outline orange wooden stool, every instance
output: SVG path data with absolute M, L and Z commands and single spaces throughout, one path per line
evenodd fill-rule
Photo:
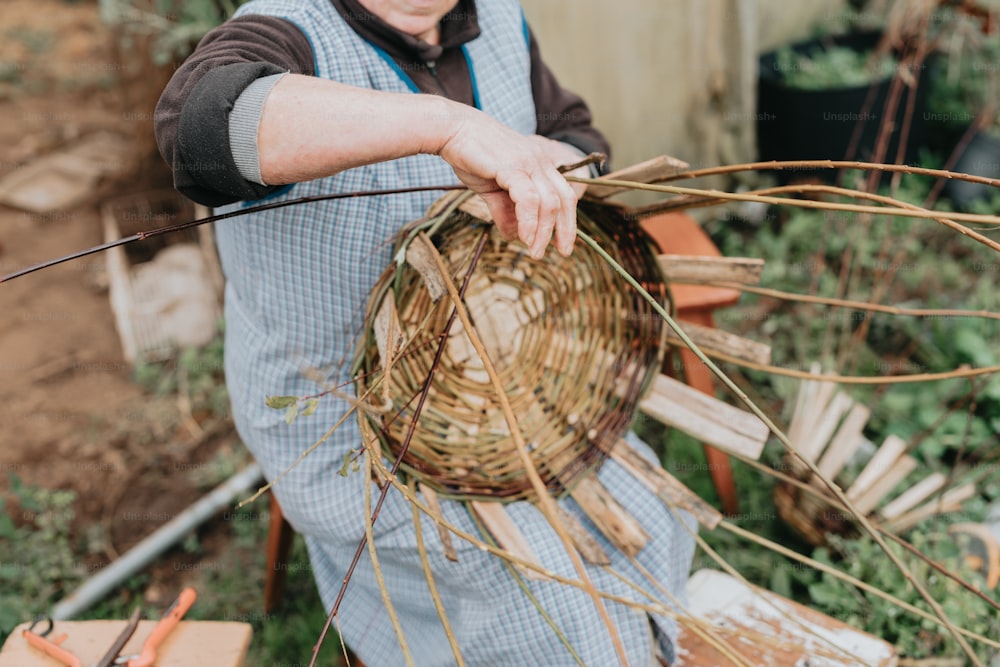
M 720 257 L 721 253 L 694 218 L 684 213 L 672 212 L 654 215 L 643 220 L 641 224 L 659 246 L 661 253 L 677 255 Z M 718 308 L 735 304 L 740 296 L 739 290 L 699 285 L 679 285 L 670 285 L 679 320 L 708 327 L 714 327 L 714 311 Z M 705 446 L 706 458 L 716 490 L 720 497 L 724 512 L 731 515 L 738 513 L 738 500 L 727 455 L 713 447 Z M 679 351 L 684 370 L 684 379 L 689 386 L 709 395 L 715 395 L 715 385 L 711 371 L 686 347 Z

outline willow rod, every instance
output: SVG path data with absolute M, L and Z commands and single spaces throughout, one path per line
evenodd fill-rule
M 590 237 L 578 229 L 577 235 L 591 247 L 620 275 L 647 300 L 682 341 L 722 382 L 732 392 L 774 433 L 778 440 L 839 498 L 849 509 L 855 507 L 841 489 L 819 470 L 815 463 L 802 455 L 800 451 L 761 409 L 716 365 L 710 360 L 657 301 L 605 251 Z M 867 518 L 854 511 L 858 522 L 886 554 L 905 578 L 931 607 L 974 665 L 984 667 L 982 663 L 937 602 L 900 559 L 890 550 L 888 545 Z
M 959 309 L 908 308 L 847 299 L 802 294 L 775 289 L 723 281 L 708 281 L 691 284 L 705 285 L 737 290 L 787 301 L 816 304 L 904 316 L 923 317 L 962 317 L 1000 320 L 1000 313 L 984 310 L 975 311 Z M 685 281 L 673 281 L 680 285 Z
M 841 203 L 834 204 L 827 202 L 741 193 L 732 193 L 711 189 L 700 189 L 639 183 L 606 179 L 595 179 L 566 176 L 567 181 L 587 184 L 615 186 L 670 194 L 687 195 L 721 200 L 742 201 L 824 210 L 843 211 L 900 217 L 920 218 L 941 221 L 941 214 L 923 209 L 914 210 L 898 207 L 894 208 Z M 948 219 L 994 225 L 1000 224 L 1000 218 L 995 216 L 966 213 L 950 213 Z M 960 225 L 950 225 L 961 233 L 972 238 L 1000 253 L 1000 244 L 972 230 Z M 801 191 L 825 186 L 794 186 L 794 190 Z
M 431 254 L 451 298 L 469 340 L 482 362 L 484 368 L 497 394 L 497 398 L 509 429 L 524 470 L 537 496 L 539 507 L 561 540 L 581 580 L 585 585 L 584 590 L 591 596 L 600 616 L 607 627 L 622 667 L 627 667 L 628 661 L 624 646 L 605 606 L 589 577 L 580 555 L 559 518 L 558 510 L 528 453 L 526 443 L 501 379 L 469 316 L 461 297 L 456 288 L 439 253 L 435 249 Z M 433 249 L 430 240 L 425 235 L 424 240 Z
M 991 178 L 940 169 L 927 168 L 917 166 L 841 160 L 795 160 L 791 161 L 764 161 L 721 166 L 681 172 L 662 179 L 663 182 L 748 171 L 787 170 L 856 169 L 867 171 L 882 171 L 914 174 L 954 180 L 958 180 L 1000 187 L 1000 179 Z
M 321 633 L 314 647 L 309 667 L 314 667 L 319 655 L 319 651 L 333 621 L 336 617 L 353 574 L 367 543 L 371 526 L 376 521 L 391 485 L 386 485 L 381 491 L 370 520 L 366 522 L 366 531 L 359 543 L 330 613 L 327 618 Z M 395 476 L 407 451 L 416 427 L 418 419 L 428 396 L 434 376 L 444 352 L 447 342 L 447 337 L 457 313 L 457 307 L 452 310 L 444 330 L 444 334 L 439 345 L 417 404 L 411 424 L 390 472 Z M 488 233 L 484 232 L 481 236 L 464 279 L 460 294 L 464 295 L 487 240 Z M 377 382 L 365 394 L 370 394 Z M 370 460 L 376 458 L 369 455 Z
M 376 466 L 389 482 L 403 494 L 407 501 L 415 505 L 425 514 L 454 535 L 480 549 L 519 566 L 537 573 L 557 583 L 584 590 L 584 584 L 578 580 L 562 576 L 535 563 L 518 557 L 488 543 L 450 523 L 443 516 L 420 501 L 394 476 L 389 476 L 387 466 L 375 457 L 371 457 Z M 819 562 L 761 538 L 750 532 L 748 539 L 761 540 L 764 547 L 774 544 L 776 551 L 794 560 L 808 564 L 841 580 L 864 589 L 902 609 L 941 626 L 945 626 L 941 619 L 869 584 Z M 625 605 L 635 609 L 677 618 L 677 614 L 663 604 L 653 605 L 640 603 L 623 596 L 603 591 L 597 591 L 603 599 Z M 959 632 L 963 635 L 991 647 L 1000 649 L 1000 642 L 960 627 Z M 724 520 L 720 525 L 740 529 Z
M 736 452 L 728 453 L 745 464 L 781 482 L 789 484 L 814 497 L 829 503 L 832 508 L 847 513 L 851 512 L 848 508 L 842 505 L 839 500 L 805 482 Z M 991 606 L 1000 611 L 1000 602 L 994 601 L 973 585 L 963 579 L 958 575 L 947 570 L 925 555 L 920 552 L 909 542 L 881 526 L 876 526 L 879 531 L 900 545 L 969 592 L 984 600 Z M 977 480 L 967 480 L 968 483 L 975 483 Z

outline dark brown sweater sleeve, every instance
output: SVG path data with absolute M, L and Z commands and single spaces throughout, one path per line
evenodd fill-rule
M 154 117 L 155 133 L 160 152 L 173 171 L 175 188 L 193 200 L 211 207 L 242 200 L 262 198 L 284 186 L 265 186 L 248 181 L 241 176 L 232 156 L 229 138 L 229 115 L 236 100 L 247 86 L 258 78 L 283 72 L 312 75 L 314 71 L 314 56 L 308 39 L 294 24 L 278 18 L 265 16 L 247 16 L 231 20 L 208 33 L 201 41 L 194 52 L 174 74 L 161 96 Z
M 592 125 L 592 117 L 589 108 L 581 97 L 561 87 L 553 73 L 542 60 L 537 41 L 529 29 L 531 68 L 531 83 L 537 118 L 537 134 L 573 145 L 586 153 L 599 152 L 608 156 L 610 162 L 610 146 L 603 134 Z M 608 162 L 602 168 L 602 172 L 606 172 Z

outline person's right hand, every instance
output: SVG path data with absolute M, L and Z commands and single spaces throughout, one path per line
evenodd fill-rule
M 538 141 L 538 137 L 522 135 L 483 113 L 470 108 L 455 125 L 455 129 L 437 153 L 450 164 L 462 182 L 484 199 L 501 233 L 508 239 L 518 238 L 528 247 L 531 257 L 540 258 L 554 234 L 554 244 L 561 255 L 568 256 L 572 251 L 575 239 L 577 194 L 556 168 L 568 161 L 566 153 L 555 149 L 557 142 Z

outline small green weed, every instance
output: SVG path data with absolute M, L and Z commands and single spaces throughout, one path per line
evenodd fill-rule
M 11 489 L 17 500 L 16 511 L 23 523 L 18 527 L 8 513 L 0 513 L 0 637 L 5 637 L 17 625 L 46 610 L 51 603 L 68 592 L 87 576 L 87 566 L 78 555 L 80 549 L 71 537 L 71 525 L 75 516 L 76 493 L 68 490 L 54 490 L 25 486 L 19 478 L 12 475 L 10 479 Z M 0 510 L 3 510 L 4 500 L 0 498 Z

